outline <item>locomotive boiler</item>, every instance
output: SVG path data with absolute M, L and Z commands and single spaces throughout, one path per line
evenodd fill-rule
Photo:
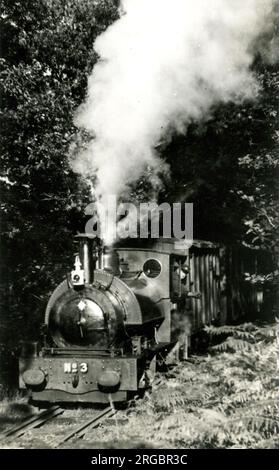
M 194 241 L 191 247 L 182 249 L 171 239 L 162 239 L 147 247 L 119 247 L 109 250 L 103 247 L 99 239 L 82 234 L 78 236 L 79 252 L 75 257 L 74 268 L 52 294 L 46 307 L 42 342 L 27 342 L 23 346 L 19 363 L 21 389 L 27 389 L 33 403 L 107 403 L 112 396 L 114 402 L 123 402 L 141 389 L 149 388 L 150 378 L 155 371 L 158 358 L 162 361 L 171 362 L 187 358 L 192 333 L 213 321 L 223 323 L 241 315 L 249 308 L 258 309 L 261 299 L 255 287 L 245 284 L 244 273 L 258 266 L 258 255 L 232 251 L 209 242 Z M 237 262 L 241 271 L 235 277 L 232 265 Z

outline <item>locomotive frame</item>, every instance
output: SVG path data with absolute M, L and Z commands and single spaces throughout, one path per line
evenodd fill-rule
M 191 247 L 184 250 L 178 249 L 174 239 L 159 239 L 150 247 L 117 247 L 113 250 L 107 251 L 98 240 L 86 235 L 79 235 L 79 254 L 76 258 L 74 271 L 56 288 L 49 301 L 46 309 L 43 341 L 39 343 L 24 343 L 19 362 L 19 389 L 27 389 L 34 403 L 108 403 L 112 396 L 113 402 L 124 402 L 133 394 L 150 386 L 150 371 L 156 371 L 156 360 L 160 357 L 170 364 L 187 358 L 192 334 L 213 322 L 221 324 L 237 320 L 249 311 L 260 311 L 263 299 L 262 289 L 245 281 L 245 273 L 269 272 L 270 262 L 260 251 L 239 247 L 226 247 L 209 242 L 195 240 Z

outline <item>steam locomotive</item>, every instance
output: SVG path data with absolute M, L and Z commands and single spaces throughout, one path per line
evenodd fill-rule
M 176 239 L 161 239 L 146 247 L 120 246 L 110 250 L 104 247 L 97 238 L 82 234 L 77 236 L 79 251 L 75 258 L 74 269 L 52 294 L 46 308 L 42 340 L 38 342 L 27 342 L 23 344 L 19 364 L 19 389 L 27 389 L 33 403 L 108 403 L 112 396 L 114 402 L 125 402 L 132 395 L 150 386 L 150 379 L 155 372 L 158 361 L 173 362 L 186 359 L 193 334 L 214 321 L 221 324 L 234 320 L 249 310 L 259 311 L 262 301 L 262 290 L 244 281 L 244 273 L 254 273 L 264 269 L 264 260 L 259 252 L 240 248 L 225 247 L 205 241 L 194 241 L 191 247 L 181 249 Z

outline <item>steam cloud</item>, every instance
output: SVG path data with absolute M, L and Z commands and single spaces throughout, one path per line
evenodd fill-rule
M 74 170 L 86 176 L 97 175 L 94 193 L 100 205 L 112 194 L 118 197 L 126 191 L 130 184 L 138 180 L 147 166 L 152 169 L 155 176 L 164 166 L 155 148 L 158 142 L 169 137 L 174 133 L 185 133 L 190 122 L 206 118 L 213 106 L 219 102 L 239 102 L 257 97 L 259 86 L 250 68 L 261 38 L 271 30 L 275 7 L 279 0 L 122 0 L 120 18 L 95 40 L 94 47 L 100 57 L 88 81 L 88 92 L 86 101 L 78 110 L 75 123 L 93 133 L 94 137 L 86 150 L 79 154 L 72 163 Z

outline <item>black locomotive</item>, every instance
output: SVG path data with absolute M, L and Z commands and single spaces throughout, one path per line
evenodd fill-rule
M 191 247 L 182 249 L 178 242 L 172 239 L 157 240 L 151 247 L 119 247 L 109 251 L 103 247 L 98 239 L 85 235 L 78 235 L 79 253 L 75 259 L 75 268 L 54 291 L 46 308 L 43 340 L 38 343 L 24 343 L 20 359 L 20 389 L 28 389 L 32 400 L 37 403 L 61 403 L 65 402 L 80 403 L 107 403 L 112 396 L 114 402 L 125 402 L 130 395 L 149 386 L 150 378 L 155 370 L 157 359 L 172 362 L 187 358 L 192 334 L 213 321 L 223 323 L 234 320 L 249 310 L 259 311 L 262 300 L 262 290 L 245 282 L 245 274 L 264 270 L 265 261 L 260 252 L 239 248 L 225 248 L 209 242 L 195 241 Z

